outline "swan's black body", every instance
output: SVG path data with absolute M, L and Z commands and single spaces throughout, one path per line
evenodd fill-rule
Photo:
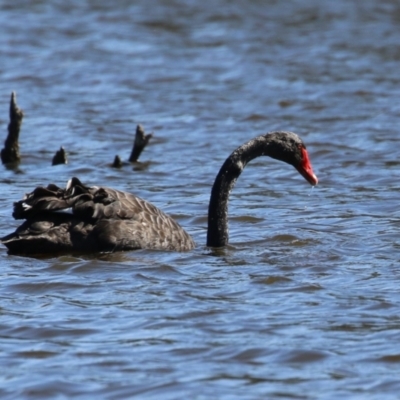
M 14 254 L 40 254 L 70 252 L 88 252 L 145 249 L 184 251 L 193 249 L 195 245 L 193 239 L 170 217 L 148 202 L 132 194 L 103 187 L 87 187 L 76 178 L 72 178 L 64 190 L 51 183 L 47 188 L 39 187 L 14 204 L 13 218 L 26 220 L 15 232 L 2 238 L 2 243 Z M 220 247 L 228 244 L 228 199 L 234 184 L 248 162 L 259 156 L 269 156 L 293 165 L 312 185 L 317 184 L 317 179 L 312 170 L 304 144 L 296 134 L 289 132 L 273 132 L 255 138 L 236 149 L 223 164 L 216 178 L 212 189 L 209 207 L 207 246 Z M 72 214 L 59 212 L 67 209 L 72 209 Z
M 38 187 L 21 201 L 14 203 L 13 218 L 26 220 L 14 233 L 2 238 L 2 242 L 6 245 L 11 253 L 26 254 L 73 252 L 86 252 L 131 250 L 144 248 L 166 250 L 186 251 L 194 247 L 194 243 L 191 237 L 170 217 L 151 204 L 140 198 L 129 193 L 107 188 L 85 186 L 76 178 L 72 178 L 68 183 L 66 188 L 62 189 L 52 184 L 46 188 Z M 72 214 L 58 211 L 72 209 Z

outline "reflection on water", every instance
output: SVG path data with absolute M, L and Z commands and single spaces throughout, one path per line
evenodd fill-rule
M 319 398 L 323 392 L 327 398 L 397 398 L 400 388 L 398 377 L 399 354 L 395 346 L 400 325 L 398 310 L 399 297 L 398 146 L 399 29 L 400 8 L 396 1 L 334 2 L 250 2 L 217 0 L 211 8 L 197 2 L 142 1 L 113 3 L 90 0 L 67 6 L 63 1 L 31 2 L 20 0 L 1 3 L 0 123 L 6 136 L 10 92 L 15 90 L 25 115 L 20 140 L 22 159 L 18 172 L 2 168 L 0 210 L 2 236 L 19 224 L 11 218 L 11 204 L 37 185 L 52 182 L 62 185 L 73 175 L 90 184 L 103 184 L 137 193 L 172 215 L 196 238 L 197 249 L 184 254 L 143 251 L 114 254 L 52 257 L 43 259 L 8 256 L 2 247 L 2 285 L 0 294 L 2 351 L 1 398 L 99 397 L 104 398 Z M 285 129 L 299 133 L 305 141 L 320 185 L 312 191 L 292 167 L 269 159 L 257 159 L 246 168 L 230 197 L 230 246 L 215 251 L 205 247 L 206 214 L 211 184 L 222 162 L 237 145 L 263 132 Z M 141 156 L 142 165 L 109 168 L 116 154 L 127 162 L 137 123 L 155 135 Z M 51 167 L 51 158 L 62 145 L 68 152 L 69 164 Z

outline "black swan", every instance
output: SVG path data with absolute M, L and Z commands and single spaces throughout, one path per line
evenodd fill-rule
M 64 190 L 53 184 L 43 187 L 39 187 L 14 204 L 13 215 L 14 219 L 27 219 L 15 232 L 0 239 L 12 254 L 40 254 L 74 252 L 89 252 L 146 249 L 185 251 L 193 249 L 195 244 L 192 238 L 177 222 L 150 203 L 132 194 L 108 188 L 94 186 L 90 187 L 83 184 L 76 178 L 71 178 Z M 312 169 L 306 148 L 299 136 L 290 132 L 272 132 L 254 138 L 236 149 L 223 164 L 215 180 L 211 193 L 208 217 L 207 247 L 222 247 L 228 243 L 228 203 L 229 195 L 237 179 L 248 162 L 259 156 L 268 156 L 285 162 L 294 166 L 303 177 L 312 185 L 316 185 L 318 180 Z M 59 211 L 72 208 L 72 213 Z

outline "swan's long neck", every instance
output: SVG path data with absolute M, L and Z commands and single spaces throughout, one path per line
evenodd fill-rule
M 209 206 L 208 221 L 207 246 L 212 247 L 221 247 L 227 245 L 229 240 L 228 217 L 228 206 L 229 196 L 238 178 L 249 161 L 262 155 L 273 156 L 273 140 L 267 135 L 263 135 L 255 138 L 236 149 L 227 159 L 222 166 L 216 178 L 212 188 Z

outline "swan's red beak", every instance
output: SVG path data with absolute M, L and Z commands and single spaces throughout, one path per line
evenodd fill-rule
M 301 163 L 296 167 L 298 171 L 310 184 L 314 186 L 318 184 L 318 179 L 314 173 L 312 167 L 308 154 L 307 150 L 303 147 L 301 147 L 302 159 Z

